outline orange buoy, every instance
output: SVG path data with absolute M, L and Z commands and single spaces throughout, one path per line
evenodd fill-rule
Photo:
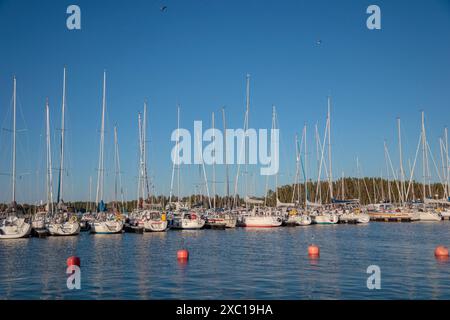
M 81 262 L 79 257 L 73 256 L 72 256 L 67 259 L 67 266 L 70 266 L 75 265 L 79 267 L 80 267 Z
M 311 257 L 318 257 L 320 254 L 320 250 L 318 246 L 311 244 L 308 248 L 308 255 Z
M 449 252 L 447 247 L 443 246 L 437 246 L 435 250 L 435 256 L 440 258 L 445 257 L 449 257 Z
M 189 253 L 187 249 L 182 249 L 177 251 L 177 259 L 180 260 L 188 260 L 189 258 Z

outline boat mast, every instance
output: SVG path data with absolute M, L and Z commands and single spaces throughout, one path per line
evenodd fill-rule
M 12 200 L 13 206 L 15 206 L 16 198 L 16 78 L 14 75 L 13 82 L 13 144 L 12 175 Z
M 309 208 L 308 207 L 308 178 L 307 171 L 308 173 L 307 167 L 308 169 L 307 162 L 307 127 L 305 123 L 304 128 L 304 143 L 305 161 L 304 168 L 305 186 L 305 209 Z
M 138 125 L 139 145 L 139 160 L 138 181 L 138 185 L 137 192 L 138 190 L 137 199 L 137 208 L 139 208 L 140 199 L 141 197 L 141 192 L 142 194 L 142 199 L 143 197 L 143 188 L 142 184 L 143 172 L 142 174 L 143 168 L 142 141 L 142 125 L 141 114 L 142 113 L 138 112 Z
M 401 125 L 400 118 L 397 118 L 398 130 L 398 141 L 399 151 L 400 171 L 400 201 L 402 206 L 403 206 L 406 199 L 404 199 L 405 194 L 404 177 L 403 158 L 402 150 L 401 131 Z
M 100 149 L 99 156 L 98 173 L 97 182 L 96 203 L 99 204 L 103 199 L 103 195 L 104 173 L 104 131 L 105 123 L 106 101 L 106 71 L 104 71 L 103 78 L 103 85 L 102 108 L 101 128 L 100 133 Z
M 212 113 L 212 127 L 214 136 L 213 145 L 214 154 L 213 167 L 213 179 L 212 186 L 213 188 L 212 193 L 214 198 L 213 199 L 213 207 L 215 210 L 216 206 L 216 174 L 215 170 L 216 156 L 216 151 L 215 142 L 216 138 L 215 131 L 215 116 L 213 111 Z
M 321 159 L 319 151 L 320 138 L 319 135 L 318 127 L 318 123 L 316 121 L 315 128 L 316 147 L 317 167 L 317 172 L 318 178 L 316 191 L 315 200 L 316 204 L 317 202 L 322 203 L 321 190 L 320 184 L 321 164 Z
M 114 125 L 114 144 L 115 148 L 114 157 L 114 173 L 115 171 L 114 180 L 114 210 L 117 210 L 117 203 L 118 183 L 117 179 L 118 171 L 118 167 L 117 163 L 118 159 L 118 148 L 117 129 L 117 125 Z
M 143 159 L 144 179 L 146 195 L 146 200 L 150 200 L 150 191 L 148 175 L 147 166 L 147 149 L 146 145 L 147 141 L 147 133 L 146 135 L 147 127 L 147 100 L 145 100 L 144 103 L 144 111 L 143 118 L 144 116 L 143 123 L 143 130 L 142 132 L 143 136 L 142 140 L 143 146 Z
M 426 145 L 427 144 L 426 140 L 426 136 L 424 120 L 424 113 L 422 110 L 421 115 L 421 121 L 422 141 L 422 156 L 423 182 L 423 204 L 425 207 L 426 192 L 426 188 L 427 184 L 426 179 L 427 181 L 427 175 L 428 159 Z
M 329 171 L 329 175 L 330 195 L 330 200 L 334 199 L 333 198 L 333 182 L 332 171 L 332 167 L 331 140 L 331 101 L 329 96 L 328 99 L 328 112 L 327 116 L 328 128 L 328 151 Z
M 448 199 L 446 200 L 450 199 L 450 165 L 449 161 L 450 161 L 449 157 L 448 142 L 448 131 L 446 126 L 444 130 L 445 140 L 446 158 L 446 175 L 447 179 L 446 183 L 447 187 L 447 195 Z
M 244 152 L 244 160 L 246 164 L 246 174 L 247 176 L 247 171 L 246 150 L 247 150 L 246 145 L 246 134 L 248 126 L 249 109 L 250 97 L 249 99 L 250 91 L 250 76 L 248 73 L 246 76 L 246 108 L 244 120 L 244 138 L 242 141 L 240 151 L 241 151 L 238 155 L 238 157 L 241 157 L 242 152 Z M 239 158 L 238 161 L 238 165 L 237 169 L 235 182 L 234 187 L 234 197 L 233 195 L 234 201 L 233 199 L 234 206 L 237 206 L 237 199 L 238 185 L 240 170 L 240 166 L 241 162 Z
M 57 203 L 59 204 L 60 201 L 63 201 L 63 181 L 64 159 L 64 144 L 65 138 L 64 140 L 65 134 L 65 114 L 66 92 L 66 69 L 64 66 L 63 77 L 63 84 L 62 107 L 61 130 L 61 141 L 60 160 L 59 179 L 58 186 Z
M 179 153 L 179 123 L 180 111 L 180 107 L 181 106 L 177 105 L 177 125 L 176 144 L 176 150 L 175 159 L 174 159 L 172 168 L 171 185 L 169 199 L 169 205 L 172 201 L 173 191 L 174 178 L 175 172 L 175 168 L 178 161 Z M 177 165 L 178 170 L 177 175 L 178 173 L 178 201 L 176 202 L 179 202 L 179 166 Z
M 47 204 L 48 208 L 50 211 L 51 215 L 53 215 L 53 198 L 52 181 L 53 183 L 52 176 L 52 170 L 51 147 L 50 127 L 49 112 L 49 106 L 48 99 L 47 97 L 46 104 L 46 133 L 47 155 Z
M 88 206 L 88 211 L 91 212 L 92 210 L 91 206 L 92 204 L 92 176 L 90 176 L 89 179 L 89 202 L 87 208 Z
M 222 111 L 223 123 L 224 133 L 223 137 L 224 151 L 224 159 L 226 174 L 226 190 L 227 202 L 227 206 L 230 207 L 229 200 L 229 169 L 227 159 L 227 153 L 226 134 L 226 122 L 225 113 L 225 109 L 223 106 Z
M 296 166 L 296 171 L 294 180 L 293 191 L 291 201 L 291 203 L 294 203 L 295 199 L 296 192 L 298 187 L 299 166 L 298 144 L 298 136 L 296 132 L 295 137 L 295 148 Z M 299 200 L 300 202 L 299 196 L 297 200 L 299 204 Z M 299 192 L 296 193 L 299 195 Z

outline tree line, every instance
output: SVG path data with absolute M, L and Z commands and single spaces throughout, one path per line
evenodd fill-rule
M 331 189 L 328 181 L 316 182 L 310 181 L 306 183 L 279 186 L 276 190 L 269 189 L 264 197 L 258 197 L 268 206 L 276 206 L 277 195 L 280 202 L 287 203 L 297 202 L 301 204 L 305 203 L 306 198 L 311 202 L 330 203 L 332 198 L 340 200 L 358 199 L 362 205 L 373 203 L 385 202 L 400 203 L 400 196 L 402 187 L 400 181 L 390 181 L 385 179 L 373 177 L 367 177 L 363 178 L 345 178 L 333 181 Z M 202 206 L 206 208 L 214 205 L 214 200 L 217 208 L 233 206 L 233 204 L 240 205 L 244 205 L 244 197 L 238 195 L 235 202 L 232 196 L 217 196 L 209 198 L 201 194 L 193 194 L 179 199 L 175 196 L 172 197 L 172 202 L 176 202 L 179 200 L 192 206 Z M 404 195 L 408 189 L 408 196 L 407 201 L 422 200 L 424 197 L 424 185 L 414 180 L 409 187 L 409 182 L 404 182 Z M 433 183 L 425 185 L 425 197 L 443 199 L 446 195 L 445 186 L 440 183 Z M 69 211 L 78 212 L 96 211 L 96 204 L 93 202 L 79 201 L 73 201 L 65 204 L 69 207 Z M 124 212 L 130 212 L 138 207 L 140 201 L 135 200 L 106 204 L 108 208 L 115 207 Z M 146 202 L 152 204 L 158 204 L 164 208 L 169 203 L 169 197 L 162 195 L 157 196 L 151 196 Z M 39 206 L 32 204 L 25 204 L 20 204 L 22 211 L 28 214 L 37 212 Z M 0 212 L 5 212 L 9 204 L 0 203 Z

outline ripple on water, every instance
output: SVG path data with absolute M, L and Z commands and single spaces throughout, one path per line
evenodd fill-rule
M 83 233 L 78 237 L 50 237 L 46 239 L 22 239 L 0 242 L 0 298 L 5 299 L 450 299 L 450 262 L 434 259 L 433 249 L 439 244 L 450 245 L 449 222 L 437 223 L 371 223 L 367 225 L 338 225 L 289 228 L 176 231 L 161 233 L 102 235 Z M 82 276 L 82 289 L 70 291 L 66 286 L 66 258 L 74 254 L 81 258 Z M 378 265 L 381 269 L 381 290 L 368 290 L 366 284 L 368 276 L 366 270 L 369 265 Z M 176 258 L 176 251 L 184 247 L 189 248 L 190 258 L 186 264 L 180 264 Z M 321 251 L 319 259 L 309 259 L 306 248 L 312 243 L 318 245 Z

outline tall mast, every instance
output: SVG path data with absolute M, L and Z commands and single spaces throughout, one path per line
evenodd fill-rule
M 307 127 L 305 123 L 304 128 L 304 143 L 305 161 L 304 167 L 305 175 L 305 208 L 307 208 L 308 200 L 308 176 L 307 171 L 308 173 L 307 158 Z
M 47 206 L 49 211 L 50 209 L 50 213 L 53 214 L 53 198 L 52 181 L 52 165 L 51 148 L 50 129 L 49 110 L 49 106 L 48 99 L 47 97 L 46 104 L 46 133 L 47 155 Z
M 16 198 L 16 78 L 14 75 L 13 84 L 13 144 L 12 175 L 12 203 L 15 204 Z
M 421 115 L 421 122 L 422 142 L 422 159 L 423 179 L 423 203 L 425 206 L 426 190 L 426 186 L 427 164 L 426 137 L 425 132 L 424 117 L 424 113 L 422 110 Z
M 216 138 L 215 133 L 215 116 L 213 111 L 212 116 L 212 127 L 214 135 L 213 146 L 214 153 L 213 170 L 213 186 L 212 184 L 213 190 L 212 194 L 213 196 L 213 204 L 214 210 L 216 207 L 216 174 L 215 170 L 216 156 L 215 142 Z
M 276 108 L 273 104 L 272 128 L 274 131 L 277 127 L 276 112 Z M 275 184 L 276 196 L 276 200 L 277 202 L 279 198 L 278 187 L 278 171 L 275 176 L 275 180 L 276 186 Z M 256 182 L 253 184 L 256 185 Z M 273 134 L 272 132 L 271 135 Z M 276 155 L 275 156 L 276 158 Z
M 176 164 L 178 161 L 179 154 L 178 156 L 179 150 L 179 124 L 180 108 L 178 104 L 177 107 L 177 125 L 176 144 L 176 151 L 175 158 L 173 162 L 172 168 L 171 185 L 169 199 L 169 203 L 171 203 L 173 194 L 174 175 L 175 171 Z M 179 172 L 178 173 L 178 186 L 179 184 Z M 178 170 L 179 171 L 179 166 L 177 166 Z M 179 195 L 179 190 L 178 192 L 178 197 Z M 179 198 L 178 201 L 179 203 Z
M 92 210 L 91 206 L 92 202 L 92 176 L 90 176 L 89 179 L 89 201 L 88 208 L 90 212 Z
M 328 148 L 329 174 L 330 194 L 330 200 L 334 199 L 333 198 L 333 184 L 332 167 L 332 163 L 331 144 L 331 100 L 329 96 L 328 98 L 328 112 L 327 116 L 328 122 Z
M 66 92 L 66 69 L 64 66 L 63 77 L 63 83 L 62 106 L 61 129 L 61 143 L 60 158 L 59 181 L 58 186 L 57 203 L 59 203 L 61 199 L 62 201 L 63 195 L 63 181 L 64 159 L 64 144 L 65 138 L 64 140 L 65 134 L 65 114 Z
M 148 178 L 147 163 L 147 150 L 146 146 L 147 140 L 147 100 L 145 100 L 144 105 L 144 111 L 143 118 L 144 116 L 143 123 L 143 129 L 142 133 L 143 137 L 142 139 L 143 145 L 143 162 L 144 168 L 143 166 L 144 172 L 144 177 L 145 189 L 146 193 L 145 195 L 147 200 L 149 200 L 150 196 L 150 191 Z
M 177 157 L 179 157 L 179 141 L 180 119 L 180 107 L 178 107 L 177 112 Z M 180 202 L 180 166 L 178 163 L 177 168 L 178 168 L 177 173 L 177 192 L 178 202 Z
M 144 194 L 143 185 L 143 180 L 142 182 L 143 176 L 143 162 L 142 141 L 142 125 L 141 114 L 139 111 L 138 116 L 138 125 L 139 145 L 139 158 L 138 187 L 137 191 L 138 191 L 137 197 L 138 203 L 137 201 L 138 206 L 136 207 L 139 207 L 139 203 L 142 193 L 142 199 Z
M 118 190 L 118 183 L 117 179 L 118 171 L 118 162 L 117 164 L 118 158 L 118 144 L 117 131 L 117 127 L 115 124 L 114 129 L 114 167 L 115 171 L 114 180 L 114 209 L 117 210 L 117 202 L 118 196 L 117 198 Z
M 100 147 L 99 158 L 98 171 L 97 184 L 96 201 L 97 205 L 103 198 L 104 171 L 104 131 L 105 123 L 106 101 L 106 71 L 104 71 L 103 78 L 103 85 L 102 108 L 101 128 L 100 135 Z
M 447 197 L 450 198 L 450 163 L 448 145 L 448 131 L 446 126 L 444 130 L 445 140 L 446 159 L 446 175 L 447 179 L 446 183 L 447 187 Z
M 227 204 L 229 207 L 229 202 L 228 204 L 229 198 L 229 171 L 227 159 L 227 153 L 226 134 L 226 123 L 225 112 L 225 108 L 222 108 L 223 125 L 224 131 L 223 139 L 224 151 L 224 159 L 226 174 L 226 188 Z
M 400 171 L 400 197 L 401 205 L 403 205 L 405 200 L 404 197 L 404 177 L 403 158 L 402 151 L 401 132 L 401 125 L 400 118 L 397 118 L 398 130 L 398 139 L 399 151 Z
M 359 157 L 356 157 L 357 174 L 357 179 L 358 177 L 357 181 L 358 181 L 357 185 L 358 189 L 358 199 L 360 200 L 360 204 L 362 202 L 361 195 L 360 181 L 361 179 L 359 168 Z
M 246 150 L 247 150 L 246 145 L 246 141 L 245 132 L 247 131 L 248 125 L 249 110 L 250 98 L 249 99 L 250 91 L 249 86 L 250 80 L 250 76 L 248 73 L 246 76 L 246 110 L 244 120 L 244 138 L 242 141 L 240 150 L 244 152 L 244 158 L 246 165 L 246 171 L 247 171 Z M 237 207 L 237 201 L 238 185 L 240 170 L 240 161 L 238 161 L 238 163 L 234 187 L 233 205 Z M 247 187 L 246 185 L 246 189 L 247 191 Z M 240 155 L 239 153 L 238 158 Z M 247 172 L 246 173 L 247 176 Z
M 244 137 L 245 151 L 244 155 L 245 159 L 245 163 L 246 183 L 246 192 L 248 195 L 248 176 L 249 172 L 248 171 L 249 151 L 249 146 L 247 142 L 246 135 L 249 125 L 249 117 L 250 97 L 250 76 L 248 73 L 246 76 L 246 114 L 244 128 Z
M 315 202 L 317 202 L 322 203 L 321 194 L 320 179 L 321 163 L 321 159 L 319 151 L 320 138 L 319 135 L 318 127 L 318 123 L 316 121 L 315 128 L 316 147 L 317 167 L 317 172 L 318 178 L 316 191 Z
M 294 180 L 293 191 L 292 195 L 291 202 L 294 203 L 295 199 L 296 192 L 299 187 L 298 184 L 299 168 L 299 164 L 298 145 L 298 136 L 296 132 L 295 137 L 295 147 L 296 171 Z M 299 204 L 299 192 L 297 192 L 298 198 L 297 200 Z

